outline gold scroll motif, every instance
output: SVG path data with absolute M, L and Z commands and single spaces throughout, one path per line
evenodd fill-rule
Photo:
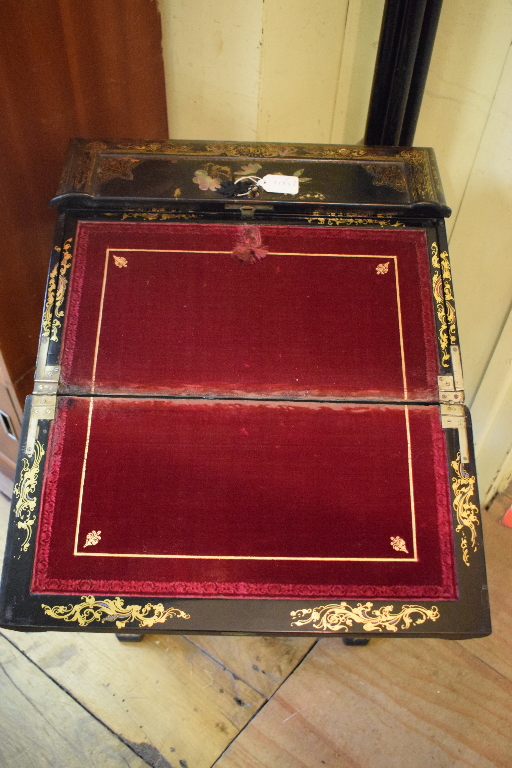
M 296 199 L 301 200 L 325 200 L 325 195 L 321 193 L 317 192 L 318 193 L 309 193 L 300 195 L 296 197 Z
M 402 222 L 394 221 L 387 219 L 372 219 L 366 218 L 342 217 L 325 214 L 321 216 L 315 216 L 305 219 L 308 223 L 313 224 L 333 226 L 353 226 L 378 225 L 382 227 L 402 227 L 406 225 Z
M 36 518 L 33 513 L 37 503 L 37 498 L 32 497 L 36 490 L 42 457 L 46 454 L 40 442 L 36 440 L 35 442 L 32 463 L 25 457 L 22 458 L 22 467 L 19 480 L 15 485 L 13 489 L 13 493 L 17 500 L 14 510 L 14 515 L 17 520 L 17 527 L 25 532 L 25 538 L 21 545 L 21 550 L 25 552 L 29 549 L 32 532 L 32 528 L 35 522 Z
M 468 474 L 460 461 L 460 451 L 455 460 L 450 463 L 455 473 L 452 477 L 452 487 L 454 495 L 453 506 L 457 519 L 456 533 L 461 533 L 461 547 L 465 564 L 470 567 L 469 549 L 476 553 L 478 547 L 476 526 L 480 524 L 478 517 L 479 508 L 471 501 L 475 491 L 476 477 Z
M 385 262 L 387 263 L 382 263 L 376 266 L 376 272 L 379 276 L 380 275 L 388 273 L 389 267 L 389 262 Z
M 431 200 L 435 197 L 435 193 L 431 171 L 431 165 L 427 155 L 413 148 L 407 148 L 401 150 L 396 157 L 410 163 L 413 178 L 417 189 L 420 194 L 422 199 Z M 439 193 L 439 181 L 436 177 L 435 182 L 438 188 L 435 192 Z
M 348 628 L 354 624 L 363 624 L 362 629 L 369 632 L 386 630 L 394 633 L 399 629 L 407 629 L 413 626 L 424 623 L 427 619 L 435 622 L 440 616 L 437 606 L 432 606 L 430 609 L 420 605 L 403 605 L 397 613 L 393 613 L 393 605 L 384 606 L 378 609 L 371 610 L 373 606 L 372 601 L 364 604 L 358 603 L 355 608 L 345 602 L 342 603 L 303 609 L 291 612 L 292 626 L 302 626 L 312 623 L 314 629 L 335 632 L 339 631 L 348 632 Z M 417 618 L 412 617 L 417 614 Z
M 448 327 L 447 308 L 443 286 L 443 277 L 447 270 L 449 279 L 450 275 L 450 270 L 446 252 L 441 255 L 443 263 L 442 268 L 439 259 L 439 251 L 437 243 L 433 242 L 431 245 L 432 263 L 435 271 L 432 276 L 432 281 L 433 293 L 436 304 L 436 311 L 439 322 L 438 337 L 439 343 L 441 350 L 441 364 L 445 367 L 450 367 L 450 362 Z M 455 316 L 453 304 L 450 306 L 453 311 L 453 333 L 455 329 Z M 449 294 L 451 297 L 451 281 L 447 279 L 450 290 Z M 451 338 L 452 330 L 449 334 Z
M 57 262 L 50 273 L 49 278 L 47 294 L 42 324 L 42 336 L 47 337 L 50 335 L 52 322 L 52 313 L 55 297 L 56 283 L 56 279 L 59 266 Z M 60 247 L 56 250 L 60 251 Z
M 64 318 L 64 312 L 61 308 L 64 301 L 68 281 L 65 276 L 71 265 L 72 253 L 71 249 L 72 239 L 70 238 L 64 243 L 63 250 L 63 257 L 60 265 L 58 285 L 55 300 L 55 310 L 52 327 L 51 340 L 58 343 L 58 330 L 62 325 L 60 318 Z
M 359 147 L 313 144 L 294 145 L 281 143 L 244 143 L 226 142 L 204 143 L 197 141 L 187 144 L 177 141 L 157 141 L 145 143 L 127 140 L 110 141 L 108 145 L 101 142 L 92 142 L 86 145 L 82 152 L 99 155 L 104 149 L 109 155 L 115 152 L 124 153 L 131 151 L 147 154 L 168 155 L 191 155 L 225 157 L 266 157 L 305 158 L 350 159 L 374 161 L 389 160 L 384 150 L 374 147 Z M 420 163 L 423 159 L 423 153 L 414 147 L 400 152 L 397 157 Z
M 113 258 L 116 266 L 120 268 L 127 267 L 128 265 L 127 258 L 114 255 L 113 254 Z
M 124 599 L 117 597 L 111 599 L 107 598 L 100 600 L 91 595 L 82 597 L 82 602 L 74 605 L 62 606 L 50 606 L 41 604 L 45 614 L 56 619 L 61 619 L 67 622 L 75 621 L 81 626 L 86 626 L 95 621 L 108 622 L 115 622 L 117 628 L 124 628 L 127 623 L 138 621 L 138 627 L 151 627 L 157 623 L 164 623 L 170 618 L 190 619 L 190 615 L 177 608 L 172 607 L 165 609 L 162 603 L 154 604 L 148 603 L 142 607 L 141 605 L 124 605 Z
M 101 530 L 96 531 L 94 530 L 86 535 L 86 541 L 83 547 L 96 546 L 101 539 Z
M 104 184 L 113 179 L 119 178 L 126 180 L 133 180 L 133 171 L 143 160 L 127 157 L 106 157 L 100 161 L 97 177 L 100 184 Z
M 390 543 L 392 548 L 396 551 L 401 551 L 408 554 L 408 550 L 405 543 L 404 539 L 398 536 L 390 537 Z
M 457 339 L 456 318 L 451 278 L 451 271 L 448 254 L 445 250 L 440 254 L 441 266 L 441 272 L 443 280 L 443 287 L 449 338 L 450 344 L 454 345 L 458 344 Z
M 367 164 L 363 163 L 362 166 L 372 177 L 372 184 L 375 186 L 387 186 L 399 192 L 403 193 L 407 192 L 407 183 L 403 171 L 398 165 L 384 164 Z
M 134 219 L 141 219 L 147 221 L 162 221 L 184 219 L 182 220 L 195 219 L 199 217 L 195 214 L 191 213 L 173 212 L 165 212 L 165 209 L 152 209 L 151 211 L 145 212 L 124 212 L 120 218 L 121 220 Z M 111 213 L 106 213 L 105 216 L 111 216 L 115 217 L 119 214 Z
M 103 142 L 96 141 L 87 143 L 80 153 L 75 154 L 72 165 L 70 182 L 72 187 L 76 190 L 81 190 L 86 191 L 90 183 L 95 165 L 96 157 L 108 146 Z

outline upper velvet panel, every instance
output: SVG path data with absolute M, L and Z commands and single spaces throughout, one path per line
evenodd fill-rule
M 436 401 L 438 360 L 425 233 L 421 230 L 338 230 L 297 226 L 245 226 L 236 224 L 80 222 L 77 230 L 61 357 L 61 394 L 122 394 L 346 400 Z

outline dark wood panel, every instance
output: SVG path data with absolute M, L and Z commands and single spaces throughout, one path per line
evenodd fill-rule
M 32 389 L 32 369 L 36 355 L 47 265 L 56 215 L 46 207 L 57 187 L 68 140 L 72 137 L 166 139 L 167 127 L 160 19 L 155 0 L 90 0 L 83 2 L 68 0 L 5 0 L 0 5 L 0 136 L 2 155 L 0 178 L 2 248 L 0 252 L 0 346 L 11 378 L 21 400 Z

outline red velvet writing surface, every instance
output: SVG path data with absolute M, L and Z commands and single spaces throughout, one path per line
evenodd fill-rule
M 170 596 L 355 597 L 456 598 L 451 532 L 451 516 L 446 456 L 437 406 L 370 405 L 244 401 L 62 397 L 51 433 L 42 501 L 32 588 L 34 592 L 165 595 Z
M 70 394 L 155 394 L 404 400 L 436 400 L 438 364 L 425 232 L 412 230 L 360 230 L 283 226 L 263 226 L 256 228 L 268 255 L 254 264 L 239 263 L 231 254 L 243 230 L 239 225 L 114 223 L 81 223 L 78 229 L 63 345 L 61 391 Z

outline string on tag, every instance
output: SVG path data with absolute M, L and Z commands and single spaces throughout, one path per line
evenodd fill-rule
M 244 226 L 239 233 L 238 242 L 232 252 L 233 257 L 242 263 L 247 264 L 253 264 L 263 259 L 267 256 L 268 250 L 262 247 L 262 243 L 261 234 L 259 228 L 254 226 Z
M 243 176 L 234 181 L 228 180 L 223 181 L 217 191 L 221 194 L 228 197 L 241 197 L 246 196 L 255 197 L 259 197 L 258 182 L 261 178 L 254 176 Z

